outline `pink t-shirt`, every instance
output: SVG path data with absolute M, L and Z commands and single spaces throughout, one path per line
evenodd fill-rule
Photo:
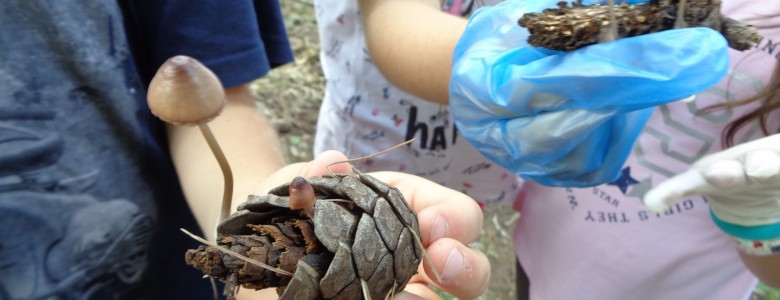
M 742 99 L 761 89 L 768 80 L 780 55 L 780 27 L 759 29 L 764 39 L 756 48 L 743 52 L 731 51 L 731 69 L 728 76 L 716 86 L 700 94 L 691 102 L 677 102 L 657 108 L 635 146 L 618 180 L 597 187 L 576 189 L 551 188 L 528 182 L 523 183 L 523 191 L 515 206 L 522 214 L 515 233 L 517 254 L 531 280 L 531 299 L 747 299 L 756 284 L 756 279 L 742 264 L 735 249 L 733 240 L 717 228 L 711 220 L 707 201 L 701 196 L 690 197 L 661 214 L 650 213 L 641 203 L 641 198 L 649 189 L 672 175 L 682 172 L 692 163 L 706 154 L 721 150 L 721 132 L 726 124 L 757 106 L 751 105 L 731 110 L 697 114 L 703 108 L 713 104 Z M 732 18 L 757 24 L 767 24 L 767 19 L 760 21 L 763 16 L 780 15 L 780 1 L 749 1 L 723 0 L 723 12 Z M 762 137 L 756 123 L 738 135 L 737 143 Z M 770 121 L 770 131 L 780 128 L 780 115 L 775 114 Z
M 490 161 L 460 136 L 452 120 L 449 106 L 428 101 L 410 94 L 394 86 L 382 75 L 369 54 L 357 0 L 314 0 L 321 48 L 320 60 L 326 80 L 325 94 L 319 114 L 314 145 L 315 155 L 327 150 L 339 150 L 352 159 L 377 153 L 410 139 L 415 139 L 410 145 L 370 158 L 357 161 L 353 164 L 362 172 L 385 171 L 399 171 L 417 175 L 467 194 L 482 204 L 495 203 L 509 204 L 515 199 L 519 180 L 513 173 Z M 500 2 L 497 0 L 440 0 L 441 10 L 452 14 L 466 16 L 479 7 Z

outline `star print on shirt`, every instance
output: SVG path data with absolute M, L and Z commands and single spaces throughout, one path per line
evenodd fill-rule
M 645 197 L 643 196 L 653 187 L 652 180 L 652 179 L 648 177 L 648 178 L 640 181 L 639 183 L 632 187 L 631 191 L 627 193 L 627 195 L 641 199 Z
M 630 172 L 630 167 L 625 167 L 621 172 L 620 178 L 606 184 L 610 185 L 614 185 L 618 187 L 624 195 L 625 195 L 629 186 L 634 185 L 639 183 L 639 181 L 631 177 Z

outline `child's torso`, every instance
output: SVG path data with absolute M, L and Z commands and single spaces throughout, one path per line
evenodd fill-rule
M 523 214 L 516 232 L 517 252 L 531 278 L 533 299 L 639 299 L 743 299 L 749 294 L 755 279 L 742 265 L 730 238 L 715 227 L 710 218 L 706 198 L 696 196 L 685 199 L 662 214 L 651 213 L 641 204 L 641 198 L 650 188 L 671 176 L 687 169 L 689 165 L 706 154 L 721 151 L 721 133 L 727 124 L 746 112 L 757 107 L 757 103 L 733 109 L 700 113 L 705 107 L 754 95 L 768 80 L 780 54 L 774 47 L 780 40 L 780 27 L 759 29 L 765 38 L 756 48 L 742 52 L 732 51 L 731 72 L 719 84 L 698 95 L 693 102 L 676 102 L 657 108 L 637 142 L 619 178 L 613 182 L 592 188 L 576 189 L 549 188 L 525 182 L 523 202 L 516 204 Z M 723 11 L 732 18 L 755 22 L 763 15 L 777 15 L 780 11 L 780 3 L 760 1 L 724 1 Z M 737 135 L 736 144 L 763 136 L 756 122 Z M 777 113 L 770 118 L 769 130 L 775 134 L 780 126 Z
M 366 46 L 356 1 L 330 0 L 317 0 L 316 7 L 318 24 L 320 28 L 321 60 L 327 81 L 326 94 L 319 118 L 315 146 L 316 153 L 332 149 L 340 150 L 352 158 L 373 154 L 413 138 L 411 145 L 368 159 L 356 162 L 356 167 L 362 171 L 401 171 L 421 176 L 468 194 L 483 203 L 492 202 L 512 202 L 517 189 L 517 176 L 486 159 L 466 141 L 459 136 L 451 117 L 448 106 L 436 104 L 411 95 L 395 87 L 386 80 L 372 62 Z M 465 16 L 490 1 L 446 0 L 442 2 L 442 10 L 453 14 Z

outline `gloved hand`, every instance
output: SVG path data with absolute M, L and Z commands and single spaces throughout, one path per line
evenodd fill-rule
M 536 12 L 555 6 L 557 0 L 539 1 L 508 0 L 491 7 L 483 7 L 473 14 L 455 49 L 450 84 L 450 103 L 456 124 L 462 135 L 489 159 L 527 179 L 551 186 L 589 186 L 611 181 L 617 177 L 635 141 L 655 106 L 689 97 L 717 83 L 726 73 L 729 61 L 726 42 L 720 33 L 706 28 L 677 29 L 590 46 L 571 52 L 561 52 L 527 46 L 528 31 L 516 24 L 524 12 Z
M 676 202 L 692 195 L 702 195 L 707 198 L 715 221 L 724 231 L 736 237 L 749 240 L 767 240 L 780 238 L 780 133 L 756 140 L 704 157 L 692 165 L 688 171 L 673 177 L 658 185 L 647 193 L 644 198 L 645 205 L 652 211 L 660 212 Z

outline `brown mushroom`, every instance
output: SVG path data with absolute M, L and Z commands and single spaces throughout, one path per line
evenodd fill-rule
M 222 204 L 218 222 L 222 222 L 229 214 L 231 205 L 233 185 L 232 172 L 224 154 L 218 144 L 207 123 L 221 113 L 226 101 L 223 87 L 217 76 L 203 64 L 191 57 L 180 55 L 168 59 L 158 70 L 150 84 L 147 96 L 148 105 L 153 114 L 166 122 L 177 125 L 198 126 L 208 145 L 218 162 L 224 177 L 224 190 Z
M 187 56 L 180 55 L 168 59 L 158 70 L 150 84 L 148 94 L 148 104 L 153 114 L 166 122 L 178 125 L 197 125 L 204 124 L 219 115 L 225 104 L 224 89 L 216 75 L 197 60 Z
M 302 177 L 299 176 L 294 178 L 289 187 L 289 205 L 290 209 L 302 209 L 309 217 L 313 217 L 313 209 L 316 199 L 315 193 L 313 187 Z

